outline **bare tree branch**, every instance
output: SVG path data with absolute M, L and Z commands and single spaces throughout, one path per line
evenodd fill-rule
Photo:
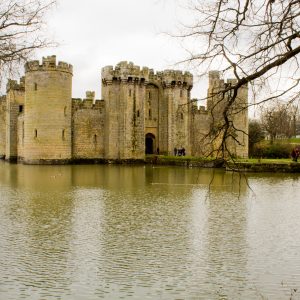
M 19 66 L 17 65 L 23 65 L 26 60 L 33 54 L 36 49 L 46 47 L 52 43 L 43 35 L 43 30 L 45 13 L 55 4 L 55 0 L 2 0 L 0 4 L 0 84 L 3 77 Z

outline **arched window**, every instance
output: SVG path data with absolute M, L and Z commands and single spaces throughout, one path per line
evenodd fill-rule
M 151 119 L 152 113 L 150 108 L 148 113 L 149 115 L 150 120 Z
M 137 117 L 140 117 L 140 112 L 141 111 L 137 110 Z
M 65 105 L 64 110 L 64 116 L 68 115 L 67 114 L 67 107 Z
M 180 117 L 182 121 L 184 118 L 184 117 L 183 113 L 180 113 Z
M 97 141 L 97 135 L 95 133 L 94 138 L 94 142 L 96 145 Z
M 37 138 L 38 134 L 37 136 L 37 129 L 35 129 L 34 132 L 34 138 Z
M 34 83 L 34 90 L 37 91 L 37 83 Z
M 62 129 L 62 140 L 65 140 L 65 129 Z

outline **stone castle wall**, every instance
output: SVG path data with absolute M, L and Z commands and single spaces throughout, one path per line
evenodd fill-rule
M 24 77 L 22 77 L 19 83 L 13 80 L 9 80 L 7 85 L 6 106 L 6 142 L 5 159 L 10 161 L 11 160 L 16 160 L 18 156 L 17 140 L 18 120 L 19 113 L 21 113 L 24 107 L 25 92 Z
M 207 156 L 211 154 L 213 150 L 209 133 L 210 133 L 211 116 L 204 106 L 197 107 L 196 102 L 193 102 L 191 110 L 191 128 L 190 132 L 191 136 L 191 149 L 192 147 L 191 155 L 200 157 Z
M 95 159 L 104 158 L 104 121 L 105 117 L 104 112 L 104 102 L 102 101 L 96 100 L 94 104 L 94 98 L 90 99 L 84 99 L 83 101 L 80 99 L 73 99 L 72 104 L 72 130 L 73 134 L 72 139 L 72 158 L 76 160 L 91 159 Z
M 56 56 L 44 57 L 41 64 L 37 61 L 28 62 L 25 66 L 25 77 L 19 82 L 9 80 L 6 98 L 0 99 L 0 135 L 0 157 L 5 155 L 6 159 L 11 160 L 17 158 L 25 163 L 64 163 L 72 160 L 123 159 L 144 159 L 146 152 L 173 155 L 175 148 L 185 148 L 187 155 L 200 156 L 213 155 L 214 150 L 219 147 L 219 142 L 211 133 L 215 126 L 219 126 L 222 119 L 221 111 L 227 101 L 219 101 L 216 92 L 227 84 L 235 84 L 230 80 L 224 83 L 218 71 L 209 72 L 209 83 L 207 109 L 203 107 L 198 108 L 190 98 L 190 94 L 193 84 L 193 78 L 191 73 L 172 70 L 157 72 L 145 67 L 141 68 L 129 62 L 121 62 L 114 67 L 110 66 L 102 68 L 102 100 L 95 100 L 95 92 L 87 92 L 86 99 L 72 99 L 72 66 L 63 62 L 56 63 Z M 232 121 L 237 130 L 234 137 L 239 140 L 240 145 L 233 140 L 227 142 L 227 146 L 235 155 L 245 157 L 248 153 L 248 113 L 246 108 L 248 91 L 245 87 L 239 92 L 238 101 L 232 109 Z

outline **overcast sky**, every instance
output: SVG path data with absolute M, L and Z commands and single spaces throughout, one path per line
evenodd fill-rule
M 54 40 L 60 44 L 56 49 L 45 49 L 37 53 L 37 58 L 48 55 L 56 54 L 58 59 L 72 64 L 74 69 L 73 86 L 73 97 L 84 97 L 86 90 L 95 90 L 97 98 L 101 98 L 101 68 L 107 65 L 115 66 L 118 62 L 126 60 L 131 61 L 140 66 L 147 66 L 157 71 L 173 68 L 178 69 L 187 69 L 174 64 L 183 59 L 186 55 L 178 40 L 170 37 L 163 32 L 175 32 L 179 22 L 189 19 L 189 12 L 178 5 L 176 0 L 87 0 L 83 1 L 73 0 L 58 0 L 57 7 L 51 11 L 47 20 L 49 32 Z M 195 84 L 195 87 L 192 92 L 192 97 L 199 97 L 206 94 L 207 83 Z

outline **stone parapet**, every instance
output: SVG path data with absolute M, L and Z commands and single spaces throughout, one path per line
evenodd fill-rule
M 180 85 L 185 86 L 190 89 L 192 88 L 193 84 L 193 75 L 189 72 L 184 72 L 176 70 L 166 70 L 162 72 L 161 73 L 161 79 L 163 83 L 167 86 L 177 85 L 180 86 Z
M 140 67 L 133 64 L 132 62 L 123 61 L 119 63 L 118 63 L 115 68 L 112 66 L 107 66 L 103 68 L 102 69 L 102 79 L 106 81 L 111 81 L 114 79 L 125 81 L 138 80 L 144 79 L 145 81 L 149 81 L 149 69 L 145 67 L 141 69 Z
M 17 80 L 13 80 L 9 79 L 8 80 L 6 87 L 6 91 L 9 92 L 11 90 L 24 91 L 25 89 L 25 77 L 23 77 L 25 76 L 21 77 L 19 83 Z
M 82 109 L 86 108 L 98 110 L 101 109 L 103 109 L 105 105 L 104 100 L 100 100 L 96 99 L 96 100 L 89 99 L 73 98 L 72 101 L 72 108 L 76 110 L 77 109 Z
M 153 69 L 149 69 L 148 67 L 140 67 L 133 64 L 132 62 L 123 61 L 118 63 L 115 68 L 112 66 L 107 66 L 102 69 L 102 78 L 103 82 L 110 82 L 113 80 L 118 80 L 128 82 L 132 81 L 149 82 L 157 82 L 162 83 L 166 86 L 179 85 L 187 86 L 188 88 L 192 88 L 193 84 L 193 75 L 188 72 L 184 72 L 176 70 L 166 70 L 159 72 L 155 73 Z
M 42 64 L 37 60 L 27 62 L 25 65 L 25 73 L 37 71 L 58 71 L 73 74 L 73 67 L 72 65 L 65 62 L 60 61 L 56 64 L 56 56 L 54 55 L 52 56 L 43 57 L 42 62 Z

